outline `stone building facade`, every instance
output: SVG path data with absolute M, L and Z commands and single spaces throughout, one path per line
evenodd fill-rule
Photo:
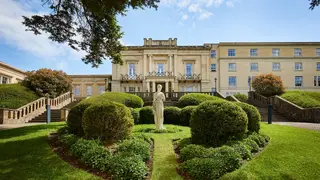
M 237 93 L 241 93 L 246 94 L 251 88 L 250 82 L 258 75 L 268 73 L 272 73 L 279 76 L 283 81 L 286 88 L 292 90 L 320 91 L 320 43 L 316 42 L 236 42 L 208 43 L 198 46 L 178 46 L 177 39 L 159 40 L 154 40 L 150 39 L 144 39 L 144 46 L 127 46 L 126 50 L 122 52 L 124 65 L 113 65 L 112 70 L 112 91 L 133 92 L 154 92 L 157 84 L 163 85 L 163 91 L 169 92 L 173 91 L 194 92 L 209 92 L 217 90 L 226 95 L 231 95 Z
M 17 83 L 23 80 L 25 77 L 26 76 L 24 71 L 21 70 L 7 64 L 1 61 L 0 62 L 0 84 L 10 84 Z

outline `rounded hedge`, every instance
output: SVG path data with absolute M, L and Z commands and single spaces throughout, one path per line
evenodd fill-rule
M 82 124 L 84 132 L 86 137 L 89 138 L 99 139 L 107 143 L 111 143 L 127 138 L 131 133 L 134 122 L 133 118 L 129 109 L 123 105 L 115 102 L 106 102 L 97 104 L 93 104 L 86 109 L 83 115 L 83 120 Z
M 253 106 L 246 103 L 240 102 L 236 102 L 235 104 L 239 106 L 246 112 L 248 119 L 248 131 L 251 132 L 256 132 L 258 133 L 260 129 L 260 125 L 261 117 L 259 112 L 257 108 Z
M 248 98 L 248 96 L 244 94 L 234 94 L 236 95 L 232 95 L 240 101 L 243 102 L 247 102 Z
M 132 115 L 134 120 L 134 124 L 139 124 L 139 121 L 140 117 L 139 112 L 141 108 L 135 108 L 137 109 L 130 108 L 131 112 Z
M 153 107 L 149 106 L 148 106 L 141 108 L 139 112 L 139 124 L 154 124 L 154 116 Z
M 118 153 L 134 154 L 137 155 L 141 156 L 142 160 L 145 161 L 149 160 L 150 156 L 150 148 L 149 150 L 150 145 L 149 143 L 142 139 L 131 139 L 123 142 L 118 146 Z
M 188 93 L 190 94 L 183 95 L 178 101 L 177 106 L 181 108 L 188 106 L 196 106 L 205 101 L 212 100 L 219 100 L 220 98 L 206 94 L 198 93 Z
M 175 107 L 165 107 L 164 112 L 164 122 L 165 124 L 169 124 L 180 125 L 179 121 L 180 117 L 180 113 L 181 111 L 179 108 Z
M 87 101 L 83 101 L 78 104 L 70 109 L 67 119 L 67 123 L 70 132 L 77 135 L 82 136 L 84 135 L 84 132 L 82 126 L 82 118 L 83 114 L 86 109 L 94 103 Z
M 184 126 L 188 126 L 190 125 L 190 121 L 192 113 L 196 108 L 198 106 L 187 106 L 181 109 L 180 118 L 180 125 Z
M 117 102 L 123 104 L 128 107 L 135 108 L 139 108 L 143 107 L 144 102 L 143 101 L 140 97 L 132 94 L 121 92 L 106 92 L 97 96 L 93 96 L 85 100 L 86 101 L 93 101 L 98 102 L 102 100 L 107 100 Z
M 238 106 L 233 103 L 226 101 L 207 101 L 202 103 L 196 108 L 191 117 L 190 125 L 191 129 L 191 136 L 193 144 L 202 144 L 216 147 L 222 145 L 229 140 L 233 138 L 237 139 L 241 139 L 247 131 L 248 118 L 245 112 Z

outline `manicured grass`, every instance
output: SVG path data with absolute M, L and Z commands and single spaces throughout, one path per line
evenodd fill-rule
M 320 131 L 313 131 L 294 127 L 275 125 L 268 125 L 262 122 L 261 127 L 262 133 L 269 135 L 271 139 L 270 143 L 262 153 L 236 171 L 223 177 L 222 179 L 237 179 L 241 180 L 250 179 L 281 179 L 285 180 L 290 179 L 320 179 Z
M 288 91 L 282 95 L 280 96 L 283 98 L 301 107 L 305 108 L 309 108 L 320 107 L 320 92 L 316 92 L 298 91 Z
M 32 91 L 27 88 L 26 88 L 19 84 L 2 84 L 4 85 L 0 85 L 0 108 L 6 108 L 15 109 L 27 104 L 39 98 L 39 96 L 37 95 Z
M 65 123 L 53 123 L 49 125 L 33 126 L 0 131 L 0 179 L 16 180 L 23 179 L 62 179 L 60 180 L 69 179 L 100 179 L 84 171 L 74 168 L 59 158 L 52 150 L 48 143 L 48 133 L 54 131 L 61 127 Z
M 316 179 L 320 179 L 320 131 L 313 131 L 294 127 L 275 125 L 268 125 L 262 122 L 261 127 L 261 132 L 270 136 L 271 141 L 264 151 L 252 160 L 248 162 L 235 172 L 225 175 L 222 179 Z M 34 126 L 0 131 L 0 179 L 99 179 L 99 178 L 81 170 L 72 167 L 62 160 L 53 152 L 48 144 L 47 137 L 49 133 L 63 126 L 65 123 L 53 123 L 49 125 Z M 152 180 L 169 180 L 182 179 L 176 172 L 177 163 L 171 139 L 190 137 L 190 129 L 187 127 L 179 127 L 182 131 L 175 133 L 148 133 L 153 137 L 155 144 L 153 164 Z M 133 128 L 135 133 L 141 129 L 154 128 L 154 125 L 138 125 Z M 177 126 L 166 125 L 167 129 L 172 129 Z

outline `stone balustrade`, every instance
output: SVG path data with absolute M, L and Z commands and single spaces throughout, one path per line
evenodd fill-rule
M 46 106 L 48 103 L 51 107 L 51 109 L 60 109 L 73 101 L 73 94 L 70 92 L 63 94 L 53 99 L 47 99 L 43 97 L 36 100 L 21 107 L 17 109 L 0 108 L 0 124 L 12 124 L 25 123 L 40 115 L 46 111 Z

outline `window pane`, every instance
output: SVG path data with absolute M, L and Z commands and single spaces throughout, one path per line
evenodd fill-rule
M 281 70 L 280 69 L 280 63 L 273 63 L 273 65 L 272 69 L 275 71 Z
M 229 71 L 236 71 L 236 63 L 229 63 L 228 68 Z
M 192 64 L 186 64 L 186 74 L 187 78 L 190 78 L 192 75 Z
M 134 79 L 136 72 L 136 66 L 135 65 L 137 64 L 130 63 L 129 66 L 128 70 L 129 68 L 129 79 Z
M 317 86 L 317 76 L 314 76 L 314 86 Z
M 135 92 L 135 87 L 129 87 L 129 92 Z
M 158 76 L 160 76 L 164 75 L 164 65 L 162 62 L 161 64 L 157 64 L 157 70 Z
M 230 76 L 229 79 L 229 87 L 235 87 L 236 85 L 236 76 Z
M 215 58 L 216 56 L 216 50 L 211 50 L 211 58 Z
M 316 65 L 317 71 L 320 71 L 320 62 L 317 62 L 317 67 Z
M 99 86 L 99 94 L 102 94 L 105 90 L 105 86 Z
M 272 56 L 280 56 L 280 49 L 272 49 Z
M 253 71 L 258 71 L 258 63 L 251 63 L 250 70 Z
M 295 63 L 295 70 L 302 70 L 302 63 Z
M 319 58 L 320 54 L 320 48 L 316 48 L 316 56 L 318 56 Z
M 87 96 L 91 96 L 92 94 L 92 87 L 91 86 L 87 86 Z
M 250 56 L 258 56 L 258 49 L 250 49 Z
M 298 86 L 302 86 L 303 82 L 303 80 L 302 76 L 295 76 L 295 86 L 300 87 Z
M 80 94 L 80 86 L 75 86 L 74 92 L 75 96 L 79 96 Z
M 301 48 L 294 48 L 294 56 L 302 56 L 302 52 Z
M 318 86 L 320 86 L 320 76 L 318 76 Z
M 211 64 L 211 72 L 216 72 L 216 64 Z
M 234 49 L 228 49 L 228 56 L 235 56 L 236 54 L 236 50 Z
M 8 84 L 9 82 L 9 78 L 5 77 L 2 77 L 2 84 Z

